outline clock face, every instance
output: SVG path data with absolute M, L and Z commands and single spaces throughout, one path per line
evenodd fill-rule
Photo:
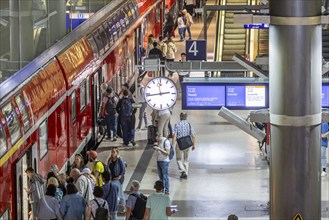
M 154 109 L 161 110 L 169 109 L 168 108 L 175 104 L 177 97 L 177 89 L 175 84 L 172 80 L 165 77 L 158 77 L 151 79 L 148 83 L 145 88 L 145 98 L 146 102 Z

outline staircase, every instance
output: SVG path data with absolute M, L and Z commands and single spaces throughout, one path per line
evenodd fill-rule
M 269 29 L 259 29 L 258 36 L 258 56 L 268 56 L 269 52 Z

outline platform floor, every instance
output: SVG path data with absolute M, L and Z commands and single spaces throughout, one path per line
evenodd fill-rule
M 187 111 L 189 120 L 196 131 L 196 150 L 190 153 L 190 173 L 187 180 L 180 179 L 175 158 L 171 161 L 169 170 L 170 184 L 170 197 L 173 205 L 178 205 L 179 211 L 169 219 L 199 220 L 226 219 L 228 215 L 235 214 L 241 219 L 255 220 L 260 219 L 269 219 L 269 210 L 267 206 L 269 199 L 269 168 L 262 152 L 259 148 L 257 140 L 242 131 L 219 116 L 217 111 Z M 147 130 L 136 131 L 136 139 L 137 145 L 133 148 L 124 149 L 120 148 L 120 153 L 127 163 L 127 168 L 124 185 L 124 189 L 128 193 L 131 180 L 135 179 L 141 181 L 141 191 L 146 194 L 154 193 L 153 184 L 158 178 L 156 166 L 156 159 L 153 148 L 147 145 Z M 329 219 L 329 176 L 322 178 L 322 219 Z M 110 147 L 117 146 L 122 146 L 122 138 L 115 142 L 104 141 L 97 150 L 101 160 L 105 161 L 110 155 Z M 208 43 L 207 47 L 209 56 L 212 56 L 215 39 L 215 19 L 209 18 L 210 24 L 208 31 Z M 192 27 L 192 37 L 203 39 L 203 24 L 200 18 Z M 177 101 L 171 121 L 172 125 L 179 121 L 179 115 L 181 111 L 181 100 Z M 178 42 L 178 37 L 176 36 L 177 45 L 179 49 L 177 55 L 178 61 L 180 52 L 185 50 L 185 42 Z M 234 111 L 239 115 L 246 118 L 249 111 Z M 151 107 L 147 107 L 148 117 L 150 122 Z M 203 73 L 195 73 L 191 76 L 203 76 Z M 207 0 L 208 4 L 213 4 L 215 0 Z M 177 81 L 177 75 L 174 75 L 173 79 Z M 121 215 L 118 219 L 125 219 Z

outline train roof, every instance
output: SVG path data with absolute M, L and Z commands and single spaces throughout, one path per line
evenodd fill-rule
M 38 70 L 47 64 L 50 60 L 64 52 L 68 48 L 73 44 L 90 33 L 96 29 L 116 10 L 122 6 L 132 2 L 135 6 L 137 1 L 133 0 L 128 1 L 114 0 L 105 6 L 92 16 L 86 21 L 80 25 L 67 35 L 58 42 L 43 52 L 20 70 L 6 80 L 0 84 L 0 105 L 5 99 L 5 97 L 13 93 L 23 85 L 26 81 L 29 78 L 36 74 Z

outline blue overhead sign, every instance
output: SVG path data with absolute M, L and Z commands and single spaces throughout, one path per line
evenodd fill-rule
M 252 24 L 244 24 L 244 29 L 269 29 L 269 24 L 259 23 L 256 23 Z
M 186 59 L 189 60 L 205 60 L 207 59 L 206 46 L 206 40 L 186 40 Z

